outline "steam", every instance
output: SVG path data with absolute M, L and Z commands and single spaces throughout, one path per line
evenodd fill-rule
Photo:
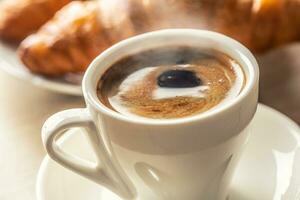
M 168 28 L 194 28 L 209 29 L 209 18 L 212 2 L 205 2 L 208 0 L 201 0 L 197 1 L 191 0 L 180 0 L 182 1 L 174 0 L 99 0 L 100 10 L 99 17 L 104 27 L 108 32 L 112 41 L 119 40 L 138 34 L 150 31 Z
M 290 34 L 296 31 L 294 27 L 298 23 L 296 15 L 288 12 L 288 8 L 292 10 L 292 4 L 276 0 L 98 0 L 100 3 L 100 9 L 99 16 L 107 36 L 110 40 L 113 43 L 132 36 L 146 32 L 168 28 L 191 28 L 211 30 L 225 34 L 239 41 L 252 50 L 259 52 L 272 46 L 298 39 L 300 37 L 296 34 Z M 284 26 L 284 30 L 289 33 L 286 38 L 272 30 L 279 29 Z M 287 20 L 281 20 L 278 14 L 283 14 L 287 15 L 283 19 L 290 19 L 289 23 L 285 22 Z M 278 42 L 272 44 L 272 41 Z M 275 22 L 276 19 L 279 23 Z
M 207 20 L 205 16 L 203 1 L 199 1 L 185 0 L 181 1 L 171 0 L 158 0 L 160 1 L 143 0 L 142 2 L 145 13 L 145 17 L 151 18 L 148 28 L 154 30 L 166 28 L 208 28 Z M 136 18 L 132 21 L 137 21 L 140 19 Z M 149 30 L 139 30 L 143 32 Z

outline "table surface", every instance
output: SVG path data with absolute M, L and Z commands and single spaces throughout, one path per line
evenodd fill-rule
M 45 155 L 45 152 L 42 146 L 40 132 L 43 122 L 52 114 L 61 110 L 76 107 L 84 107 L 84 101 L 79 97 L 75 97 L 58 94 L 36 87 L 27 82 L 12 77 L 3 72 L 0 72 L 0 92 L 1 90 L 0 100 L 0 200 L 35 200 L 35 182 L 40 163 Z M 260 101 L 283 112 L 299 123 L 300 123 L 300 55 L 300 44 L 298 44 L 275 50 L 257 58 L 261 67 L 260 94 Z

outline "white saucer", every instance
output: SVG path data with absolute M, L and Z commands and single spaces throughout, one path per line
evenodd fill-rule
M 257 113 L 252 123 L 253 127 L 253 132 L 242 158 L 235 175 L 229 196 L 229 200 L 300 200 L 300 130 L 297 124 L 292 121 L 282 114 L 264 105 L 259 105 Z M 38 200 L 120 200 L 119 198 L 102 187 L 60 166 L 46 156 L 40 168 L 38 175 L 36 188 Z M 69 132 L 61 141 L 61 145 L 68 151 L 87 159 L 93 160 L 92 152 L 87 144 L 83 135 L 78 133 L 81 129 L 77 129 Z

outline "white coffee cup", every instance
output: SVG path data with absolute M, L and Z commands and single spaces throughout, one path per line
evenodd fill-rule
M 208 31 L 188 29 L 171 29 L 147 33 L 123 41 L 106 50 L 91 63 L 84 77 L 82 86 L 87 108 L 66 110 L 55 114 L 46 121 L 42 130 L 43 143 L 50 157 L 67 168 L 110 189 L 124 199 L 155 200 L 225 200 L 233 173 L 249 134 L 249 124 L 256 111 L 257 104 L 259 71 L 255 58 L 244 46 L 232 39 L 223 35 Z M 105 71 L 114 63 L 124 57 L 147 49 L 162 47 L 168 45 L 186 45 L 190 46 L 214 48 L 230 56 L 240 63 L 245 73 L 246 83 L 239 96 L 219 107 L 191 117 L 174 119 L 166 119 L 160 120 L 128 117 L 109 109 L 98 100 L 96 90 L 98 81 Z M 57 145 L 56 139 L 64 134 L 65 130 L 75 127 L 80 127 L 84 128 L 97 158 L 97 162 L 92 163 L 65 152 Z

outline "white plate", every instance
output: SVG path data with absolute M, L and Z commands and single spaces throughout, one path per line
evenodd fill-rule
M 229 196 L 229 200 L 300 200 L 300 131 L 298 125 L 282 114 L 266 106 L 259 105 L 257 113 L 252 123 L 252 135 L 246 148 L 236 172 Z M 36 190 L 38 200 L 120 200 L 119 198 L 104 188 L 60 166 L 46 156 L 40 168 L 37 181 Z M 72 130 L 60 141 L 63 148 L 70 152 L 87 159 L 93 160 L 92 151 L 82 135 L 80 129 Z
M 54 91 L 66 94 L 74 95 L 78 96 L 82 95 L 81 87 L 81 83 L 82 75 L 70 74 L 60 78 L 49 78 L 35 74 L 31 73 L 22 63 L 19 59 L 16 51 L 16 47 L 0 42 L 0 69 L 1 69 L 9 74 L 21 78 L 34 84 L 35 85 Z

